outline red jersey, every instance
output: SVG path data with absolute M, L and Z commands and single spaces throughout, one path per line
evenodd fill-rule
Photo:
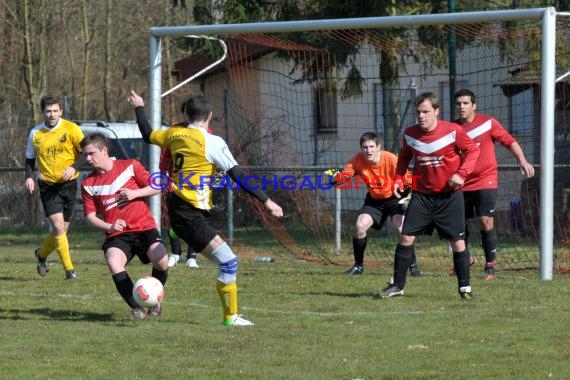
M 169 181 L 169 186 L 167 190 L 168 192 L 172 192 L 173 190 L 173 180 L 172 182 L 173 175 L 173 171 L 171 153 L 170 149 L 162 149 L 161 152 L 159 163 L 159 170 L 162 172 L 167 173 L 168 176 L 170 180 Z
M 457 190 L 457 188 L 448 186 L 448 180 L 453 174 L 457 174 L 464 179 L 472 172 L 479 156 L 479 150 L 476 144 L 458 124 L 439 120 L 435 129 L 429 132 L 423 132 L 417 124 L 406 129 L 403 138 L 403 145 L 398 155 L 397 176 L 404 176 L 412 159 L 414 159 L 413 175 L 415 179 L 413 190 L 425 194 L 432 194 Z
M 340 188 L 343 188 L 343 179 L 348 179 L 356 175 L 364 179 L 371 198 L 379 200 L 387 199 L 393 197 L 393 184 L 396 173 L 397 160 L 397 156 L 390 152 L 386 151 L 381 151 L 380 161 L 375 164 L 369 162 L 362 153 L 357 153 L 345 166 L 342 172 L 338 174 L 337 178 Z
M 474 169 L 465 182 L 463 189 L 465 191 L 472 191 L 486 189 L 498 189 L 498 177 L 497 164 L 495 152 L 495 142 L 499 142 L 503 146 L 508 149 L 516 140 L 513 136 L 509 134 L 497 120 L 492 117 L 486 115 L 476 114 L 474 120 L 469 123 L 461 123 L 457 121 L 464 129 L 467 134 L 471 138 L 478 144 L 480 151 L 479 159 Z
M 132 200 L 122 207 L 118 206 L 117 199 L 120 189 L 139 189 L 148 186 L 149 173 L 138 160 L 114 160 L 112 169 L 105 173 L 92 172 L 82 181 L 81 186 L 85 215 L 95 212 L 101 215 L 103 220 L 108 223 L 113 223 L 118 219 L 124 219 L 127 225 L 125 231 L 106 232 L 107 237 L 133 232 L 138 232 L 156 229 L 156 224 L 145 199 L 139 198 Z

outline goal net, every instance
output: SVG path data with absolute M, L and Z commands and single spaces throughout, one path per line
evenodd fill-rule
M 498 234 L 498 270 L 536 269 L 540 264 L 541 126 L 542 25 L 540 17 L 506 19 L 487 17 L 474 22 L 426 23 L 419 22 L 402 25 L 371 27 L 368 23 L 358 26 L 327 28 L 318 22 L 293 28 L 268 28 L 259 33 L 260 26 L 227 32 L 227 24 L 200 28 L 199 33 L 216 35 L 227 43 L 227 59 L 215 69 L 203 74 L 196 83 L 213 102 L 219 121 L 213 124 L 214 132 L 226 138 L 234 154 L 247 173 L 257 177 L 261 188 L 283 207 L 286 217 L 279 221 L 270 217 L 260 204 L 241 192 L 235 192 L 229 205 L 224 191 L 216 195 L 217 208 L 212 219 L 223 232 L 229 206 L 232 210 L 234 244 L 258 242 L 265 238 L 277 241 L 294 257 L 344 265 L 352 264 L 352 235 L 357 214 L 366 194 L 365 185 L 353 182 L 350 189 L 336 190 L 322 174 L 325 169 L 340 169 L 359 149 L 359 137 L 369 130 L 381 135 L 384 149 L 398 154 L 403 129 L 416 123 L 414 97 L 429 90 L 441 97 L 440 119 L 448 120 L 455 117 L 453 92 L 466 87 L 476 93 L 478 111 L 496 118 L 520 143 L 529 162 L 535 165 L 537 175 L 530 180 L 522 176 L 516 160 L 505 148 L 497 144 L 496 151 L 499 167 L 499 188 L 495 223 Z M 570 94 L 567 80 L 560 71 L 555 88 L 554 223 L 554 267 L 560 271 L 570 268 L 568 249 L 570 235 L 569 211 L 570 177 L 567 172 L 570 158 Z M 391 266 L 397 239 L 388 222 L 380 231 L 369 229 L 366 264 Z M 449 267 L 452 262 L 447 243 L 428 236 L 417 239 L 416 248 L 419 266 L 436 270 Z M 185 80 L 213 60 L 197 51 L 175 63 L 180 80 Z M 556 25 L 556 60 L 559 67 L 568 67 L 568 21 L 558 18 Z M 484 262 L 478 224 L 471 223 L 470 251 L 479 262 Z M 162 35 L 179 36 L 195 27 L 160 29 Z

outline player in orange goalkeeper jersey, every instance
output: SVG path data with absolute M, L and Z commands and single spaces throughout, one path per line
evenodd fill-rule
M 390 152 L 382 150 L 380 138 L 375 132 L 365 132 L 360 139 L 360 151 L 351 158 L 342 171 L 335 176 L 335 180 L 340 188 L 351 186 L 349 181 L 354 177 L 355 186 L 366 185 L 368 191 L 362 207 L 359 212 L 354 228 L 353 243 L 354 265 L 344 273 L 349 276 L 359 275 L 363 273 L 364 267 L 364 254 L 367 244 L 367 232 L 371 227 L 379 230 L 390 216 L 392 228 L 399 234 L 403 223 L 406 203 L 394 196 L 392 192 L 393 183 L 396 172 L 397 156 Z M 421 272 L 416 262 L 415 251 L 410 269 L 411 276 L 421 276 Z M 411 192 L 411 186 L 407 191 Z

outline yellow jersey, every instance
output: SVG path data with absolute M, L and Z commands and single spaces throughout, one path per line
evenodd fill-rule
M 80 143 L 84 136 L 82 131 L 77 124 L 60 118 L 57 124 L 53 128 L 49 128 L 43 123 L 35 126 L 30 132 L 27 143 L 26 154 L 26 159 L 36 159 L 36 163 L 40 179 L 47 182 L 55 183 L 66 182 L 62 177 L 64 169 L 73 165 L 79 158 L 81 154 Z M 76 179 L 80 174 L 77 170 L 72 179 Z
M 213 192 L 209 185 L 213 182 L 213 178 L 216 172 L 216 168 L 226 171 L 234 167 L 237 163 L 224 140 L 218 136 L 210 134 L 203 128 L 191 124 L 185 128 L 172 128 L 165 130 L 153 130 L 150 135 L 150 142 L 163 148 L 170 149 L 173 169 L 173 189 L 176 194 L 197 209 L 208 210 L 213 206 L 212 198 Z

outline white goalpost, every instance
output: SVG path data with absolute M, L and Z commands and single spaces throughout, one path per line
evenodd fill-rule
M 421 15 L 413 16 L 371 17 L 364 18 L 254 23 L 156 27 L 150 28 L 149 45 L 150 49 L 149 120 L 154 129 L 161 128 L 161 99 L 208 70 L 210 66 L 184 82 L 163 93 L 161 87 L 163 75 L 162 64 L 163 47 L 162 39 L 168 37 L 204 36 L 219 41 L 224 51 L 224 56 L 212 65 L 219 65 L 227 56 L 227 48 L 221 38 L 238 33 L 282 33 L 312 31 L 334 31 L 350 29 L 385 29 L 397 27 L 427 26 L 434 25 L 459 25 L 469 23 L 480 23 L 534 20 L 541 24 L 540 125 L 540 221 L 539 228 L 540 250 L 540 280 L 551 280 L 553 275 L 554 245 L 554 176 L 555 114 L 556 56 L 555 48 L 557 11 L 552 7 L 541 8 L 495 11 Z M 150 201 L 150 207 L 159 227 L 161 216 L 161 203 L 160 196 L 153 196 Z M 159 170 L 158 165 L 160 150 L 157 146 L 151 146 L 150 171 L 155 172 Z

